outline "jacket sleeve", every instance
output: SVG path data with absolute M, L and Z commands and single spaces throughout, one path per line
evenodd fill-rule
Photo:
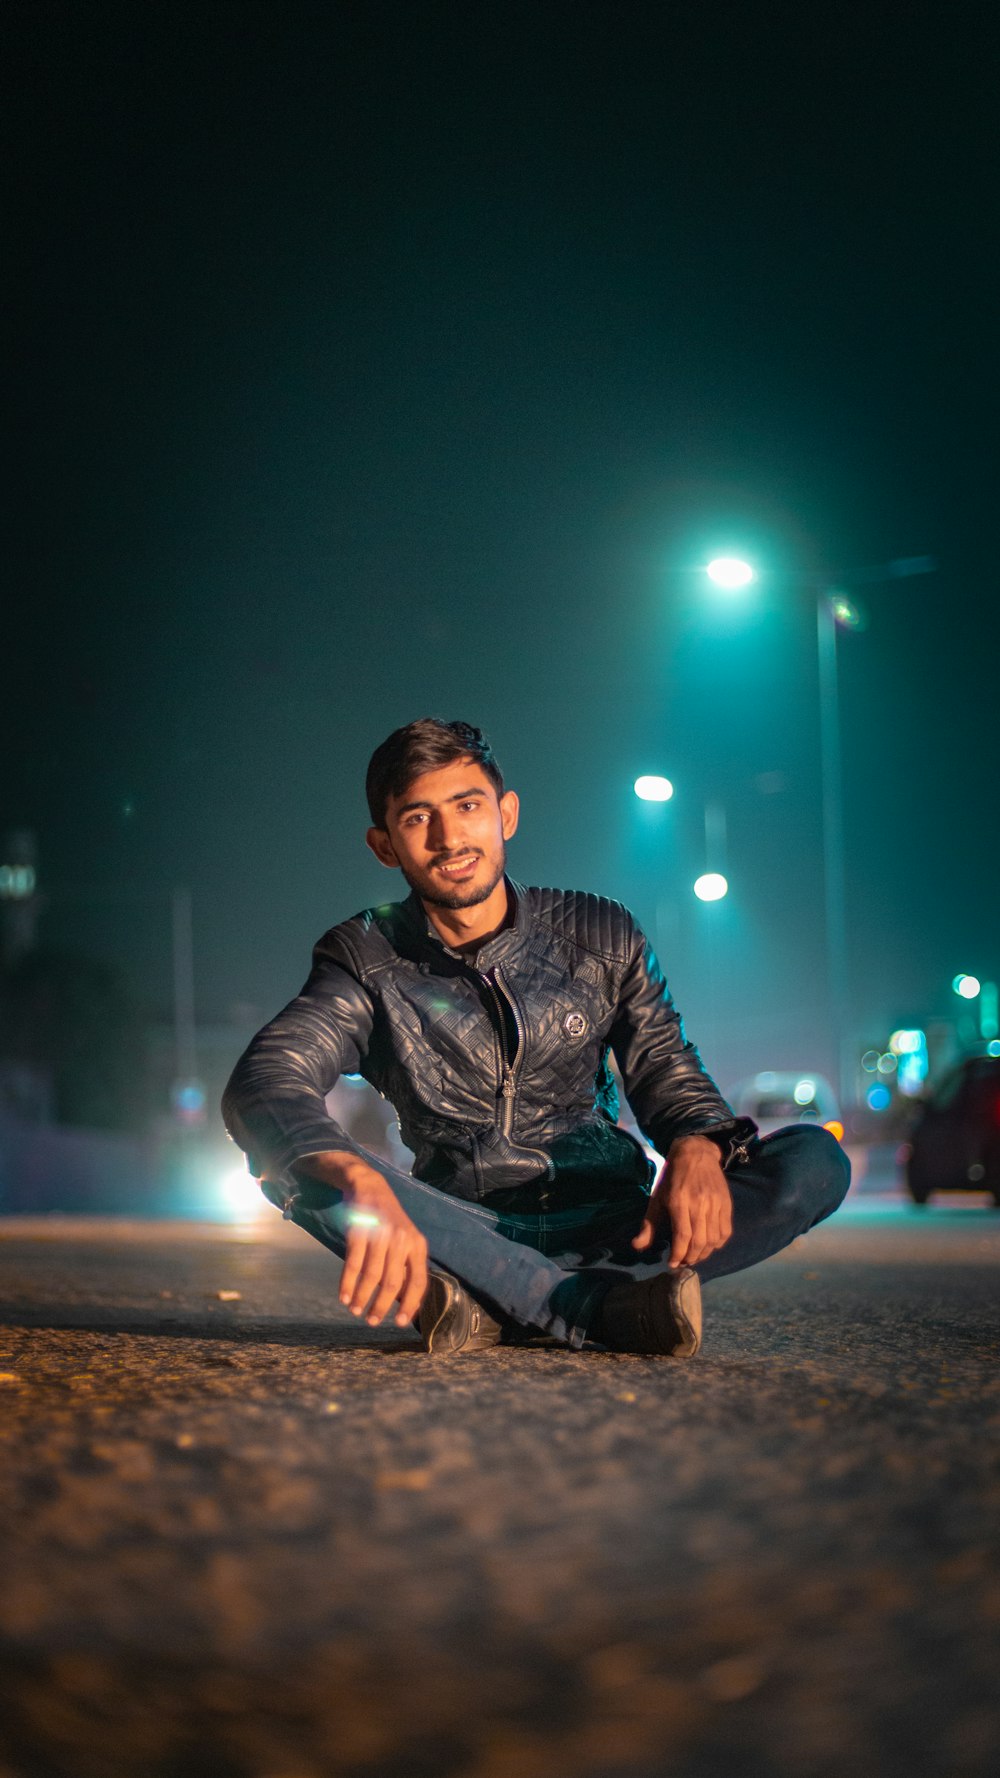
M 365 1057 L 373 1023 L 373 1007 L 369 995 L 353 973 L 329 954 L 322 939 L 314 950 L 312 970 L 301 992 L 255 1036 L 234 1067 L 222 1100 L 222 1114 L 228 1132 L 247 1155 L 251 1172 L 257 1176 L 282 1174 L 305 1155 L 325 1151 L 361 1152 L 344 1130 L 326 1111 L 325 1098 L 341 1073 L 359 1071 Z
M 626 1096 L 641 1129 L 660 1154 L 666 1154 L 677 1136 L 704 1133 L 719 1144 L 724 1164 L 745 1156 L 745 1144 L 756 1132 L 756 1125 L 749 1118 L 737 1118 L 704 1067 L 695 1046 L 686 1039 L 683 1024 L 653 950 L 639 928 L 630 921 L 630 953 L 621 986 L 617 1013 L 609 1039 L 622 1076 Z

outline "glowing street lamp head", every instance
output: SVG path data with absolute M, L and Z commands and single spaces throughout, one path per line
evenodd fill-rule
M 709 562 L 705 571 L 714 584 L 726 590 L 737 590 L 751 583 L 756 578 L 752 566 L 744 560 L 733 557 L 718 557 Z
M 864 617 L 858 605 L 843 593 L 835 592 L 830 597 L 830 607 L 835 623 L 843 629 L 860 629 L 864 627 Z
M 978 978 L 967 974 L 962 974 L 955 977 L 952 984 L 953 990 L 957 995 L 964 999 L 971 1000 L 977 998 L 981 991 L 981 984 Z
M 697 879 L 693 887 L 694 893 L 699 900 L 706 902 L 711 902 L 723 899 L 728 894 L 728 883 L 725 877 L 718 873 L 711 872 L 704 874 Z
M 671 781 L 665 777 L 653 774 L 639 776 L 634 782 L 634 793 L 641 800 L 653 802 L 665 802 L 671 799 L 674 793 Z

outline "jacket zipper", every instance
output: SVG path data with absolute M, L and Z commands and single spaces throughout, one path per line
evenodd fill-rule
M 483 974 L 481 978 L 490 993 L 497 1015 L 498 1067 L 499 1079 L 498 1092 L 504 1100 L 504 1107 L 506 1110 L 506 1088 L 508 1072 L 506 1034 L 506 1023 L 499 994 L 491 976 Z
M 517 1036 L 515 1055 L 508 1061 L 506 1057 L 501 1089 L 503 1101 L 502 1134 L 509 1140 L 511 1135 L 516 1089 L 516 1077 L 520 1067 L 525 1046 L 524 1033 L 513 996 L 503 979 L 502 973 L 498 967 L 495 972 L 494 984 L 498 999 L 502 997 L 510 1007 Z
M 501 970 L 498 966 L 492 974 L 482 978 L 490 988 L 496 1004 L 500 1021 L 500 1035 L 502 1063 L 500 1089 L 502 1104 L 500 1129 L 505 1140 L 511 1140 L 517 1081 L 526 1046 L 524 1029 L 513 993 L 505 981 Z M 507 1059 L 505 1034 L 506 1028 L 502 1002 L 506 1002 L 510 1008 L 517 1037 L 515 1053 L 511 1061 Z M 529 1152 L 537 1154 L 545 1163 L 550 1176 L 552 1171 L 552 1164 L 549 1156 L 541 1149 L 519 1143 Z

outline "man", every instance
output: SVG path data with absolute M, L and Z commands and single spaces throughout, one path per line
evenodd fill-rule
M 374 1327 L 397 1305 L 396 1324 L 418 1323 L 426 1350 L 442 1354 L 546 1335 L 574 1349 L 589 1341 L 617 1350 L 690 1357 L 701 1339 L 700 1282 L 761 1261 L 836 1209 L 848 1188 L 850 1165 L 835 1138 L 823 1129 L 798 1125 L 759 1141 L 752 1120 L 735 1118 L 689 1043 L 655 957 L 630 913 L 620 904 L 590 894 L 520 887 L 506 876 L 506 846 L 516 831 L 519 808 L 480 729 L 426 717 L 397 730 L 373 753 L 365 783 L 372 820 L 366 841 L 383 866 L 401 871 L 412 892 L 407 900 L 363 912 L 330 930 L 317 944 L 305 988 L 248 1046 L 226 1088 L 222 1114 L 269 1198 L 343 1260 L 339 1300 Z M 392 1102 L 415 1161 L 409 1176 L 362 1150 L 327 1113 L 324 1097 L 342 1072 L 359 1073 Z M 640 1128 L 666 1160 L 658 1179 L 643 1147 L 620 1126 L 612 1054 Z

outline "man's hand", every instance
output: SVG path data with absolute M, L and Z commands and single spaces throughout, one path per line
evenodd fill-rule
M 357 1317 L 366 1312 L 368 1325 L 379 1325 L 394 1301 L 399 1301 L 396 1324 L 404 1327 L 412 1322 L 427 1289 L 427 1241 L 403 1210 L 383 1176 L 357 1156 L 330 1153 L 309 1156 L 299 1163 L 300 1169 L 322 1179 L 343 1193 L 346 1221 L 346 1249 L 339 1298 Z
M 653 1190 L 645 1220 L 631 1245 L 640 1251 L 649 1247 L 665 1228 L 671 1235 L 669 1267 L 693 1266 L 723 1246 L 732 1235 L 732 1201 L 718 1146 L 706 1137 L 694 1135 L 679 1138 L 671 1146 L 665 1166 Z

